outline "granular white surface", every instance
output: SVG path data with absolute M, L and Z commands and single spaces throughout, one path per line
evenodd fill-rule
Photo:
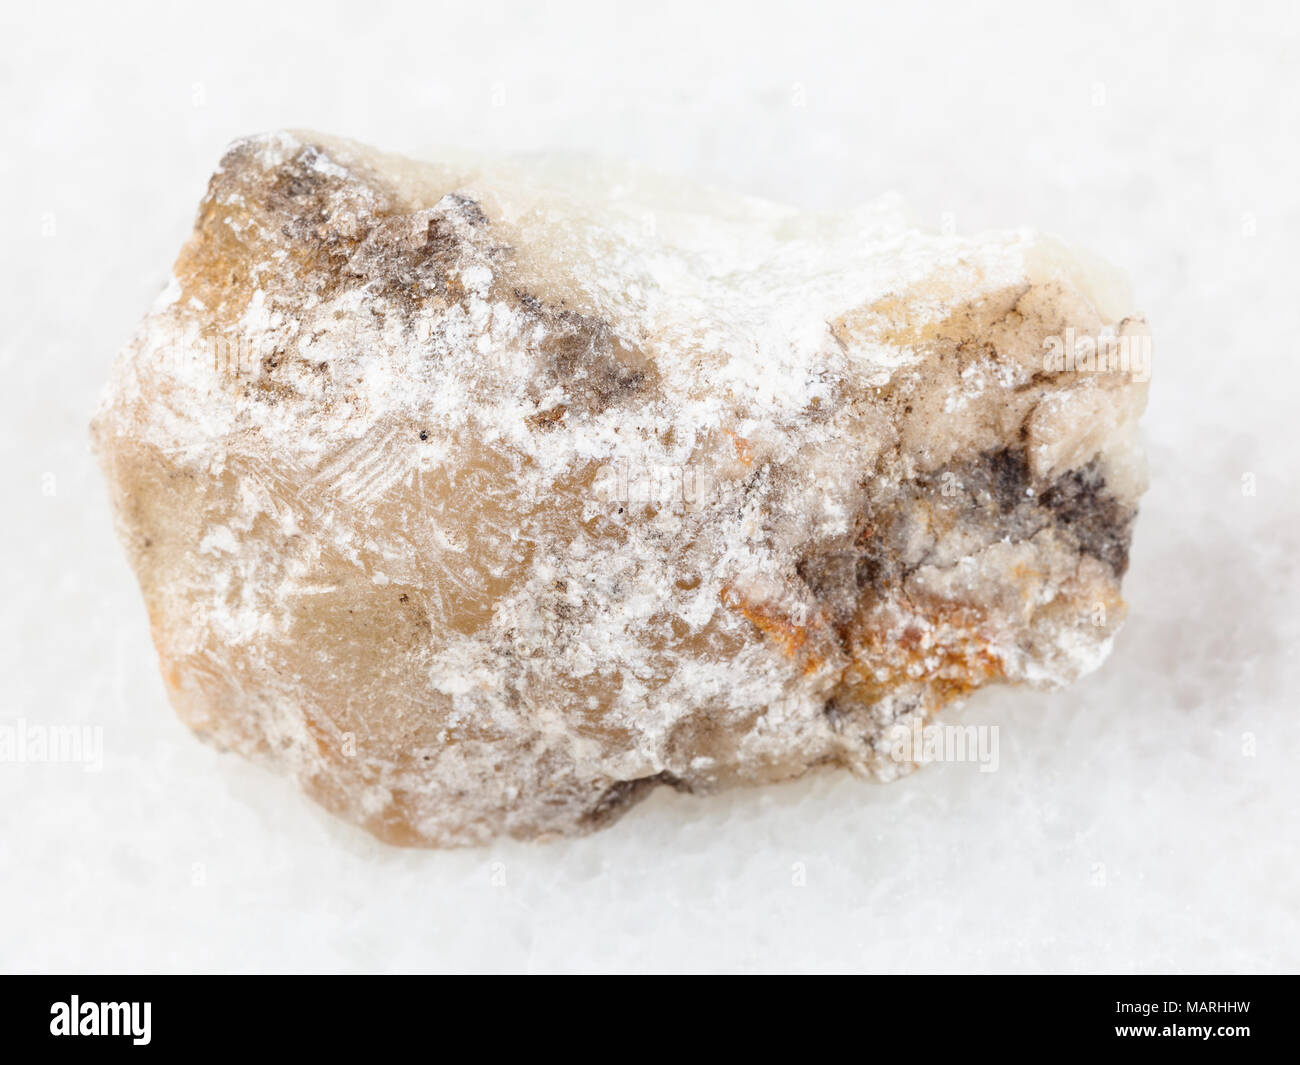
M 987 14 L 963 5 L 591 5 L 429 4 L 392 16 L 365 5 L 223 5 L 219 19 L 160 5 L 136 20 L 103 6 L 0 15 L 3 146 L 0 150 L 4 496 L 0 724 L 102 727 L 104 766 L 0 763 L 0 964 L 5 970 L 887 970 L 1220 971 L 1300 968 L 1300 725 L 1296 559 L 1300 552 L 1293 401 L 1300 379 L 1291 350 L 1300 331 L 1294 256 L 1300 241 L 1298 17 L 1290 7 L 1093 5 L 1069 17 L 1014 3 Z M 139 595 L 115 537 L 84 429 L 113 354 L 160 289 L 225 142 L 258 129 L 309 126 L 405 152 L 570 150 L 616 156 L 811 209 L 845 208 L 897 189 L 922 222 L 966 232 L 1028 224 L 1092 248 L 1127 270 L 1156 337 L 1155 373 L 1145 431 L 1152 468 L 1125 588 L 1131 615 L 1103 669 L 1064 693 L 983 692 L 958 719 L 1001 728 L 998 772 L 942 764 L 883 788 L 838 775 L 702 800 L 660 792 L 610 830 L 576 842 L 439 853 L 394 851 L 327 817 L 283 779 L 202 746 L 174 718 L 164 699 Z

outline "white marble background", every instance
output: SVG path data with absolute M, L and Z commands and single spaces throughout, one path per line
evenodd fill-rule
M 0 968 L 7 970 L 988 970 L 1116 971 L 1295 970 L 1300 962 L 1300 768 L 1297 460 L 1300 24 L 1294 4 L 1098 3 L 864 4 L 378 3 L 5 5 L 0 18 L 0 472 L 3 482 L 0 721 L 102 726 L 104 767 L 0 764 Z M 236 135 L 283 126 L 315 126 L 397 150 L 565 148 L 625 156 L 738 189 L 821 209 L 900 190 L 924 222 L 967 230 L 1033 224 L 1100 251 L 1129 270 L 1156 333 L 1156 375 L 1145 429 L 1153 469 L 1127 584 L 1132 616 L 1104 670 L 1063 694 L 983 693 L 964 720 L 1001 726 L 1000 771 L 941 765 L 885 789 L 837 775 L 704 801 L 660 793 L 608 832 L 572 843 L 441 853 L 391 851 L 321 813 L 284 781 L 193 741 L 167 708 L 133 579 L 118 547 L 84 429 L 111 356 L 161 286 L 221 147 Z

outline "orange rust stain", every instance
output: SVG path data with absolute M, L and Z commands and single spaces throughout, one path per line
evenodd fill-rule
M 736 451 L 737 455 L 741 462 L 747 465 L 752 464 L 754 457 L 754 449 L 752 443 L 745 438 L 738 435 L 730 430 L 724 430 L 731 439 Z
M 984 633 L 985 618 L 978 610 L 954 604 L 934 602 L 922 605 L 912 603 L 906 616 L 890 620 L 860 616 L 851 633 L 852 657 L 866 678 L 853 685 L 860 698 L 870 702 L 901 686 L 923 684 L 929 687 L 933 700 L 932 710 L 1004 675 L 1003 661 L 989 649 L 991 642 Z
M 324 759 L 331 762 L 337 761 L 340 752 L 331 741 L 331 738 L 324 728 L 316 721 L 312 714 L 306 712 L 303 716 L 304 724 L 314 743 L 320 756 Z
M 172 691 L 180 691 L 182 684 L 182 680 L 180 671 L 176 665 L 167 661 L 164 666 L 164 682 L 166 687 Z
M 794 659 L 803 656 L 803 670 L 805 674 L 813 672 L 823 664 L 825 658 L 810 646 L 810 627 L 799 624 L 768 606 L 750 602 L 727 585 L 721 591 L 720 598 L 724 605 L 740 613 L 789 658 Z

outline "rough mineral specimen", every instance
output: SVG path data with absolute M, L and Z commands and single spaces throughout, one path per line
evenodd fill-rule
M 1119 589 L 1144 472 L 1134 438 L 1149 369 L 1146 329 L 1109 271 L 1024 231 L 969 239 L 908 228 L 890 201 L 841 217 L 814 216 L 638 174 L 530 164 L 421 164 L 318 135 L 282 133 L 238 141 L 220 161 L 169 286 L 120 357 L 93 427 L 121 532 L 141 584 L 168 692 L 182 719 L 213 743 L 278 765 L 328 808 L 394 843 L 438 845 L 580 833 L 606 824 L 658 785 L 694 792 L 791 778 L 825 765 L 888 779 L 907 769 L 889 737 L 991 681 L 1062 685 L 1101 662 L 1123 613 Z

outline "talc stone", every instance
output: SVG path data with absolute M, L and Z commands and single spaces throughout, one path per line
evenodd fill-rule
M 1065 684 L 1101 663 L 1125 611 L 1119 592 L 1144 471 L 1135 431 L 1145 399 L 1150 339 L 1115 273 L 1048 238 L 1021 231 L 969 238 L 912 228 L 892 199 L 840 216 L 813 215 L 618 168 L 553 163 L 418 163 L 315 134 L 281 133 L 237 141 L 219 163 L 167 288 L 118 359 L 93 427 L 121 535 L 140 581 L 169 699 L 189 726 L 211 742 L 281 768 L 327 808 L 396 844 L 447 845 L 576 834 L 605 825 L 659 784 L 692 793 L 785 780 L 828 765 L 887 780 L 913 767 L 892 738 L 988 683 Z

